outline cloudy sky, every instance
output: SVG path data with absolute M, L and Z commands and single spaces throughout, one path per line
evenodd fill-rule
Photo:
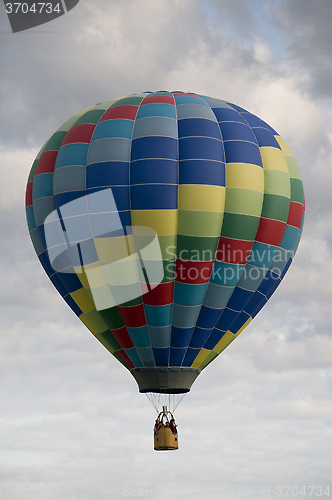
M 2 1 L 0 5 L 0 207 L 1 211 L 0 392 L 0 500 L 106 500 L 137 497 L 207 500 L 242 498 L 327 498 L 332 492 L 332 354 L 331 319 L 332 281 L 331 277 L 332 157 L 332 4 L 330 0 L 83 0 L 66 15 L 43 26 L 12 35 Z M 256 114 L 272 125 L 288 143 L 301 169 L 306 193 L 306 224 L 296 259 L 276 294 L 239 338 L 202 373 L 175 413 L 179 427 L 180 451 L 154 453 L 152 431 L 155 411 L 145 396 L 138 393 L 135 380 L 96 340 L 61 299 L 38 262 L 27 231 L 24 210 L 25 185 L 34 157 L 49 136 L 73 114 L 95 103 L 136 92 L 167 89 L 197 92 L 230 101 Z

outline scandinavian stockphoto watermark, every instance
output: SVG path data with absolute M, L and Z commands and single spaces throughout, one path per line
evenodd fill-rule
M 44 24 L 57 18 L 65 14 L 76 6 L 79 2 L 79 0 L 49 0 L 46 2 L 40 2 L 32 0 L 27 0 L 23 2 L 16 2 L 3 0 L 13 34 L 19 32 Z
M 249 252 L 231 248 L 228 244 L 213 250 L 209 249 L 179 248 L 175 245 L 164 246 L 162 251 L 157 232 L 152 227 L 130 224 L 129 210 L 119 210 L 111 187 L 75 199 L 62 205 L 47 216 L 44 222 L 44 231 L 46 246 L 50 263 L 55 272 L 66 274 L 76 274 L 89 292 L 97 310 L 102 310 L 125 303 L 149 292 L 163 282 L 178 281 L 189 284 L 202 284 L 210 282 L 216 285 L 227 287 L 229 292 L 237 285 L 246 290 L 255 291 L 264 279 L 279 280 L 290 258 L 290 252 L 269 245 L 253 247 Z

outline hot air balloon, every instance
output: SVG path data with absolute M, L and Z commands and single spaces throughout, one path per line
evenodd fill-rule
M 140 392 L 149 394 L 157 409 L 162 397 L 179 399 L 189 391 L 196 378 L 247 326 L 272 296 L 291 264 L 301 236 L 304 214 L 304 196 L 300 173 L 292 153 L 282 138 L 264 121 L 238 106 L 222 100 L 192 93 L 158 91 L 131 95 L 95 105 L 72 117 L 53 134 L 38 154 L 30 172 L 26 194 L 26 212 L 31 238 L 40 262 L 54 285 L 72 310 L 109 352 L 128 369 L 137 381 Z

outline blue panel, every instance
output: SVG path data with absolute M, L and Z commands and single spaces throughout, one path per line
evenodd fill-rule
M 45 251 L 38 256 L 38 257 L 42 266 L 49 277 L 53 275 L 55 272 L 51 265 L 48 255 L 48 253 L 49 252 Z
M 204 345 L 211 331 L 211 329 L 203 329 L 196 327 L 193 333 L 190 343 L 190 347 L 194 348 L 198 348 L 201 349 Z
M 80 316 L 83 312 L 75 302 L 70 295 L 69 296 L 68 294 L 63 297 L 66 302 L 73 311 L 77 316 Z
M 99 258 L 96 251 L 93 239 L 89 239 L 78 244 L 80 249 L 80 252 L 82 256 L 84 265 L 90 264 L 99 261 Z
M 212 350 L 225 334 L 227 332 L 225 331 L 224 331 L 213 329 L 205 344 L 203 347 L 208 350 Z
M 147 324 L 149 325 L 158 327 L 170 325 L 172 316 L 172 304 L 167 305 L 155 306 L 148 305 L 144 304 L 144 308 L 146 317 Z
M 172 323 L 174 327 L 185 328 L 190 328 L 194 326 L 196 322 L 199 312 L 201 305 L 195 306 L 190 307 L 176 304 L 173 305 L 173 310 Z
M 139 347 L 148 347 L 151 345 L 147 326 L 142 326 L 144 327 L 133 328 L 127 327 L 128 332 L 132 340 L 132 341 L 136 348 Z
M 124 351 L 135 366 L 136 367 L 143 367 L 143 364 L 135 348 L 130 348 L 132 349 L 124 349 Z
M 47 248 L 46 240 L 45 239 L 44 226 L 43 224 L 39 226 L 38 225 L 37 229 L 41 244 L 42 244 L 43 248 L 43 249 Z
M 152 349 L 155 360 L 156 367 L 157 366 L 168 366 L 170 352 L 170 348 L 155 348 L 153 347 Z
M 253 295 L 253 292 L 237 287 L 236 287 L 227 305 L 227 308 L 237 311 L 242 311 L 244 307 Z
M 214 263 L 211 275 L 211 283 L 218 285 L 227 286 L 231 287 L 236 286 L 238 282 L 241 277 L 245 265 L 233 264 L 226 263 L 216 260 Z
M 43 245 L 43 243 L 39 235 L 39 233 L 38 229 L 35 229 L 30 232 L 30 236 L 32 241 L 32 243 L 37 254 L 38 255 L 43 252 L 45 248 Z
M 263 168 L 259 147 L 253 143 L 242 141 L 228 141 L 224 143 L 226 162 L 229 163 L 235 162 L 252 164 L 261 166 Z
M 34 177 L 33 186 L 33 201 L 39 198 L 48 197 L 53 195 L 53 173 L 43 173 L 45 174 L 40 174 Z
M 248 111 L 241 107 L 232 103 L 228 102 L 227 103 L 227 104 L 240 113 L 248 113 Z
M 273 135 L 278 135 L 276 131 L 265 122 L 258 117 L 246 111 L 242 113 L 241 113 L 244 118 L 251 127 L 260 127 L 268 129 Z
M 133 160 L 145 158 L 162 158 L 177 159 L 177 140 L 172 138 L 166 137 L 151 136 L 149 137 L 145 137 L 132 140 L 132 144 L 131 159 Z
M 63 145 L 59 150 L 56 160 L 55 166 L 55 170 L 58 168 L 70 165 L 86 165 L 87 153 L 90 145 L 82 143 L 72 143 L 74 144 Z
M 220 286 L 210 283 L 209 284 L 204 300 L 204 305 L 213 308 L 220 309 L 225 308 L 233 292 L 234 287 L 228 287 Z
M 128 162 L 130 158 L 131 140 L 123 138 L 105 138 L 91 143 L 90 146 L 87 157 L 87 164 L 95 163 L 105 161 L 121 161 Z
M 130 179 L 131 185 L 140 184 L 165 183 L 166 184 L 177 184 L 178 180 L 178 161 L 170 159 L 157 158 L 155 159 L 149 159 L 137 160 L 131 164 L 130 171 Z
M 255 127 L 253 131 L 257 139 L 258 143 L 260 147 L 273 147 L 277 148 L 281 150 L 279 143 L 277 141 L 274 136 L 270 131 L 265 128 L 261 128 Z
M 171 325 L 167 326 L 161 327 L 155 327 L 149 326 L 148 328 L 151 341 L 151 345 L 154 347 L 169 347 L 171 343 Z
M 177 116 L 178 120 L 186 119 L 187 118 L 191 118 L 195 119 L 200 118 L 211 120 L 215 120 L 214 114 L 209 106 L 205 105 L 200 105 L 203 103 L 198 101 L 199 102 L 193 103 L 182 104 L 177 107 Z
M 282 274 L 281 274 L 280 278 L 283 279 L 290 266 L 292 262 L 292 258 L 290 257 L 284 269 L 283 270 Z
M 53 187 L 53 191 L 54 195 L 62 192 L 66 192 L 74 190 L 84 190 L 86 186 L 86 166 L 69 166 L 66 168 L 57 169 L 54 173 Z
M 138 354 L 141 359 L 144 366 L 155 366 L 155 361 L 151 347 L 147 347 L 143 348 L 137 347 L 136 349 Z
M 122 225 L 125 230 L 126 234 L 132 234 L 132 230 L 131 225 L 132 225 L 131 216 L 131 212 L 129 211 L 121 211 L 123 212 L 119 212 L 120 220 Z
M 68 293 L 65 287 L 59 277 L 58 273 L 56 273 L 51 276 L 50 279 L 53 284 L 62 297 L 63 297 Z
M 33 204 L 33 208 L 36 226 L 43 224 L 48 215 L 52 213 L 54 209 L 54 205 L 53 196 L 49 196 L 51 197 L 41 198 L 37 200 L 34 200 Z
M 106 187 L 117 185 L 129 185 L 129 162 L 101 162 L 88 165 L 86 168 L 86 187 L 87 189 L 91 188 Z
M 132 137 L 132 133 L 134 121 L 133 120 L 119 119 L 113 119 L 107 120 L 98 123 L 93 134 L 91 141 L 92 142 L 96 140 L 111 137 L 117 137 L 128 138 L 128 139 Z
M 224 108 L 214 108 L 212 109 L 219 123 L 220 122 L 229 121 L 233 121 L 242 123 L 246 123 L 245 119 L 236 111 L 232 109 Z
M 211 120 L 198 118 L 190 118 L 188 119 L 182 119 L 178 121 L 178 131 L 179 137 L 197 136 L 212 137 L 219 139 L 221 139 L 220 129 L 217 122 Z
M 169 365 L 172 366 L 181 366 L 182 364 L 183 359 L 186 353 L 186 348 L 171 348 L 170 351 L 170 358 Z
M 255 241 L 254 243 L 247 261 L 251 265 L 262 268 L 269 268 L 278 249 L 274 246 L 259 242 Z
M 292 226 L 288 225 L 286 225 L 286 226 L 282 240 L 279 246 L 284 249 L 291 251 L 289 252 L 294 252 L 297 246 L 299 237 L 299 233 L 300 233 L 298 229 Z
M 59 208 L 68 203 L 84 196 L 85 198 L 85 191 L 73 191 L 71 192 L 61 193 L 54 196 L 53 201 L 54 199 L 54 207 L 55 209 Z
M 232 325 L 231 324 L 230 331 L 235 334 L 239 331 L 239 330 L 246 322 L 250 317 L 247 313 L 243 312 L 241 312 L 237 319 L 236 319 Z
M 186 138 L 179 139 L 179 160 L 200 159 L 215 160 L 224 161 L 224 153 L 223 146 L 222 142 L 216 139 L 205 137 L 190 137 Z
M 175 101 L 177 105 L 186 104 L 190 103 L 204 105 L 204 106 L 208 106 L 206 102 L 199 97 L 195 95 L 176 95 L 178 96 L 174 96 Z
M 198 317 L 196 327 L 204 328 L 206 329 L 210 329 L 214 328 L 222 312 L 222 309 L 216 309 L 208 307 L 207 308 L 204 304 L 201 308 L 201 309 L 200 313 Z M 203 343 L 202 346 L 195 346 L 198 347 L 203 347 Z
M 188 284 L 177 282 L 175 282 L 174 287 L 174 303 L 188 306 L 201 305 L 205 294 L 208 283 L 199 285 Z
M 86 240 L 92 238 L 92 233 L 90 225 L 90 221 L 88 215 L 84 215 L 80 216 L 70 217 L 63 219 L 65 226 L 67 236 L 70 243 L 74 243 L 79 241 Z
M 183 361 L 182 366 L 191 367 L 193 363 L 200 351 L 200 349 L 194 349 L 189 347 L 186 353 L 185 357 Z
M 227 308 L 225 308 L 216 326 L 216 328 L 217 328 L 223 331 L 227 331 L 235 320 L 236 320 L 239 314 L 239 312 L 234 311 Z
M 205 184 L 210 185 L 225 186 L 225 181 L 226 177 L 225 170 L 225 164 L 222 162 L 210 160 L 182 160 L 180 163 L 179 184 Z
M 172 328 L 171 341 L 171 346 L 174 347 L 182 347 L 186 348 L 188 346 L 194 327 L 190 328 L 178 328 L 173 326 Z
M 131 210 L 142 210 L 165 209 L 177 209 L 178 193 L 177 185 L 166 185 L 155 184 L 151 185 L 137 185 L 131 186 Z
M 274 273 L 270 270 L 266 274 L 265 278 L 258 288 L 258 292 L 259 292 L 264 295 L 268 298 L 272 295 L 280 283 L 280 278 L 278 274 Z
M 36 228 L 36 225 L 34 213 L 34 209 L 32 205 L 26 207 L 26 215 L 29 231 L 31 231 Z
M 61 273 L 59 274 L 58 274 L 61 281 L 69 293 L 71 293 L 82 288 L 82 284 L 75 273 Z
M 240 140 L 252 142 L 257 144 L 256 138 L 253 132 L 250 127 L 246 124 L 237 122 L 225 122 L 220 124 L 221 131 L 222 135 L 224 141 L 233 140 Z
M 178 136 L 177 123 L 175 119 L 167 117 L 155 116 L 145 118 L 136 120 L 134 129 L 133 134 L 133 139 L 141 137 L 156 136 L 160 136 L 171 137 L 177 139 Z
M 248 304 L 246 305 L 245 310 L 252 318 L 254 318 L 265 304 L 266 304 L 267 300 L 266 297 L 257 291 L 256 291 L 254 295 Z
M 163 116 L 172 118 L 176 119 L 176 110 L 175 106 L 170 104 L 164 103 L 149 103 L 139 107 L 138 112 L 136 116 L 136 120 L 147 117 L 156 116 Z

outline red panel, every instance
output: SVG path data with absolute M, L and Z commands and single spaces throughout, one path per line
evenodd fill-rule
M 96 126 L 95 124 L 78 124 L 80 125 L 73 126 L 68 132 L 64 138 L 62 142 L 61 147 L 67 144 L 78 143 L 85 143 L 89 144 L 91 142 L 91 138 Z
M 112 333 L 121 346 L 122 348 L 127 349 L 134 347 L 134 345 L 132 341 L 126 328 L 127 327 L 122 327 L 122 328 L 115 330 L 111 330 Z
M 177 258 L 176 265 L 176 281 L 181 283 L 194 284 L 201 284 L 206 283 L 209 281 L 213 265 L 213 261 L 204 262 L 200 261 L 184 261 Z
M 33 188 L 33 182 L 29 182 L 27 185 L 26 192 L 26 207 L 27 207 L 33 204 L 32 192 Z
M 192 93 L 187 93 L 179 91 L 175 91 L 171 93 L 175 96 L 188 96 L 197 97 L 199 100 L 199 98 L 196 94 Z
M 228 238 L 224 237 L 220 237 L 219 243 L 216 255 L 216 260 L 227 263 L 236 264 L 246 264 L 248 258 L 250 254 L 251 249 L 253 245 L 253 241 L 247 241 Z
M 169 304 L 173 302 L 174 282 L 170 282 L 166 283 L 162 283 L 152 290 L 144 295 L 143 296 L 143 300 L 145 304 L 150 305 L 165 305 Z
M 148 104 L 151 103 L 165 103 L 174 105 L 175 103 L 173 96 L 161 95 L 151 95 L 146 97 L 145 97 L 141 104 L 142 105 Z
M 42 153 L 38 161 L 34 176 L 44 173 L 53 173 L 56 160 L 58 153 L 58 151 L 50 150 L 52 151 L 46 151 Z
M 261 218 L 260 222 L 255 239 L 260 242 L 272 245 L 279 246 L 281 242 L 284 232 L 286 225 L 286 223 L 270 219 Z
M 287 224 L 298 228 L 299 230 L 301 227 L 303 215 L 304 207 L 302 204 L 295 202 L 290 202 L 290 206 Z
M 109 108 L 102 116 L 100 120 L 100 122 L 111 119 L 127 119 L 134 120 L 136 116 L 138 108 L 138 106 L 130 105 L 119 105 L 121 106 L 117 106 Z
M 126 364 L 129 368 L 135 368 L 135 366 L 130 359 L 126 353 L 122 350 L 118 351 L 117 352 L 117 353 L 119 356 Z
M 136 306 L 126 307 L 122 307 L 118 306 L 118 309 L 126 326 L 135 328 L 136 327 L 141 327 L 147 325 L 145 315 L 144 308 L 143 304 L 140 304 Z

